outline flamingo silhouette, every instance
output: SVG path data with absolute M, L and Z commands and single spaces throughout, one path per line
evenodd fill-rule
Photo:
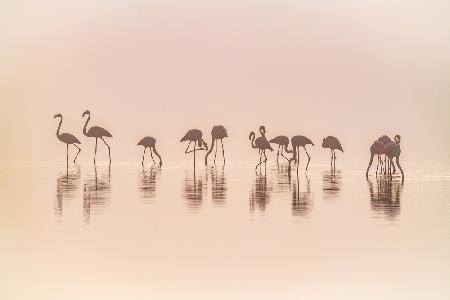
M 212 151 L 215 146 L 216 151 L 215 149 L 214 164 L 215 164 L 217 152 L 217 141 L 220 140 L 222 149 L 223 159 L 224 165 L 226 161 L 225 158 L 225 154 L 223 144 L 223 138 L 228 137 L 226 128 L 221 125 L 217 125 L 212 128 L 211 134 L 212 136 L 211 147 L 209 150 L 206 154 L 205 159 L 205 165 L 207 165 L 207 159 L 209 155 Z
M 336 137 L 332 136 L 327 136 L 327 137 L 323 139 L 322 146 L 324 148 L 329 148 L 331 152 L 331 169 L 334 170 L 335 170 L 336 155 L 335 152 L 336 149 L 341 151 L 344 152 L 342 147 L 339 141 Z
M 298 174 L 299 160 L 300 156 L 299 155 L 299 147 L 303 147 L 307 155 L 308 159 L 305 172 L 307 171 L 309 165 L 310 159 L 310 157 L 307 151 L 305 146 L 309 144 L 314 145 L 314 144 L 310 139 L 306 137 L 301 135 L 298 135 L 291 138 L 291 142 L 293 149 L 293 151 L 288 151 L 289 153 L 293 152 L 293 155 L 291 159 L 289 159 L 289 167 L 288 169 L 290 173 L 291 167 L 291 163 L 294 159 L 297 165 L 297 172 Z
M 279 161 L 279 157 L 280 155 L 288 161 L 289 161 L 289 159 L 283 155 L 283 151 L 289 152 L 288 148 L 287 150 L 289 143 L 289 139 L 287 136 L 281 135 L 270 140 L 269 143 L 273 143 L 278 144 L 277 160 L 277 164 Z
M 56 134 L 57 138 L 62 142 L 66 144 L 66 164 L 68 167 L 68 150 L 69 144 L 71 144 L 75 146 L 78 150 L 73 162 L 76 163 L 76 161 L 77 157 L 81 150 L 76 144 L 81 144 L 81 142 L 73 135 L 69 133 L 60 133 L 60 126 L 61 128 L 63 118 L 61 114 L 56 114 L 53 119 L 60 118 L 60 120 L 58 128 Z
M 159 160 L 159 165 L 162 165 L 162 161 L 161 157 L 157 151 L 156 150 L 155 146 L 156 142 L 155 138 L 147 136 L 142 139 L 141 139 L 137 145 L 140 146 L 138 145 L 144 146 L 144 151 L 142 159 L 142 165 L 144 165 L 145 153 L 147 148 L 151 149 L 150 150 L 151 157 L 153 161 L 153 163 L 156 163 L 153 157 L 152 152 L 153 152 L 158 156 Z
M 190 129 L 184 136 L 180 141 L 180 142 L 189 141 L 189 143 L 185 151 L 186 154 L 193 152 L 194 152 L 194 172 L 195 170 L 195 152 L 198 150 L 208 150 L 208 146 L 207 145 L 204 141 L 202 137 L 202 133 L 200 130 L 196 129 Z M 193 150 L 188 151 L 189 148 L 192 142 L 194 142 L 194 146 Z M 200 148 L 196 148 L 197 144 Z
M 375 156 L 375 153 L 378 157 L 378 161 L 376 170 L 376 174 L 378 173 L 378 169 L 380 164 L 382 165 L 382 161 L 380 156 L 381 156 L 383 148 L 384 148 L 385 144 L 377 140 L 371 145 L 370 150 L 371 156 L 370 158 L 369 165 L 366 172 L 366 178 L 368 178 L 368 173 L 373 161 L 373 157 Z
M 267 159 L 267 157 L 265 153 L 266 150 L 270 150 L 273 151 L 273 149 L 265 136 L 266 131 L 265 126 L 260 126 L 259 129 L 261 135 L 262 136 L 255 139 L 255 134 L 252 130 L 249 135 L 249 139 L 251 140 L 251 144 L 252 148 L 260 149 L 259 150 L 259 154 L 260 162 L 256 165 L 255 170 L 256 170 L 258 166 L 260 166 L 262 162 L 266 163 Z M 262 161 L 262 155 L 264 155 L 264 161 Z
M 396 159 L 396 163 L 402 175 L 402 183 L 404 179 L 404 174 L 402 169 L 399 163 L 399 157 L 401 153 L 400 145 L 400 141 L 401 139 L 400 135 L 396 135 L 394 138 L 394 142 L 391 142 L 393 141 L 387 143 L 382 150 L 382 153 L 386 155 L 388 158 L 391 165 L 395 165 L 394 164 L 392 160 L 395 156 Z M 390 167 L 389 169 L 389 175 L 390 173 Z M 395 167 L 394 169 L 394 174 L 395 172 Z
M 111 162 L 110 147 L 106 142 L 103 137 L 112 137 L 112 135 L 105 129 L 101 127 L 95 126 L 90 127 L 88 131 L 87 129 L 87 125 L 90 120 L 90 111 L 86 110 L 82 115 L 83 118 L 87 113 L 88 117 L 84 126 L 83 131 L 84 135 L 88 137 L 94 137 L 95 139 L 95 149 L 94 160 L 94 164 L 96 163 L 97 143 L 99 137 L 102 140 L 108 148 L 109 156 L 109 161 L 111 165 Z

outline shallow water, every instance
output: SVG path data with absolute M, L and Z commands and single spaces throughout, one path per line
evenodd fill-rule
M 272 162 L 255 173 L 252 162 L 230 163 L 224 168 L 197 166 L 196 171 L 184 163 L 171 162 L 161 167 L 149 165 L 145 167 L 130 163 L 117 163 L 110 167 L 86 165 L 68 168 L 56 166 L 0 166 L 0 204 L 1 244 L 0 255 L 2 284 L 0 290 L 3 299 L 300 299 L 434 299 L 447 299 L 450 292 L 450 173 L 409 171 L 403 185 L 399 177 L 365 177 L 361 171 L 342 170 L 332 173 L 324 166 L 312 165 L 306 176 L 303 172 L 288 174 L 287 167 Z

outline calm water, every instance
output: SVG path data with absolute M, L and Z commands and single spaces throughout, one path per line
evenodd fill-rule
M 399 178 L 372 177 L 367 181 L 362 171 L 340 170 L 333 174 L 324 166 L 312 166 L 306 177 L 304 173 L 288 175 L 286 166 L 268 162 L 266 170 L 253 171 L 253 163 L 229 163 L 226 168 L 198 166 L 194 175 L 193 169 L 184 164 L 167 163 L 162 168 L 125 163 L 94 167 L 90 165 L 68 168 L 53 166 L 0 166 L 1 279 L 0 299 L 302 299 L 448 299 L 450 290 L 450 173 L 442 171 L 431 172 L 409 171 L 403 186 Z

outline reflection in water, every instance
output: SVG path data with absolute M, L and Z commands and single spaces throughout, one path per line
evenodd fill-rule
M 323 174 L 323 180 L 322 178 L 323 186 L 323 198 L 326 200 L 335 200 L 338 196 L 341 190 L 342 176 L 341 171 L 324 171 Z
M 227 190 L 227 183 L 225 175 L 224 166 L 213 166 L 208 168 L 207 172 L 211 175 L 212 197 L 212 201 L 215 205 L 220 206 L 226 206 Z
M 190 212 L 194 212 L 198 211 L 201 207 L 203 198 L 203 181 L 201 176 L 199 177 L 194 174 L 190 174 L 187 170 L 185 174 L 184 185 L 184 189 L 182 195 L 187 201 L 187 206 Z
M 310 180 L 308 176 L 305 176 L 304 179 L 297 176 L 295 176 L 293 181 L 292 204 L 292 215 L 295 217 L 304 217 L 308 215 L 312 207 L 312 195 L 310 185 Z
M 277 189 L 276 194 L 279 195 L 288 195 L 290 190 L 291 182 L 291 177 L 290 173 L 288 169 L 288 165 L 277 164 L 271 171 L 274 171 L 276 175 L 276 185 Z
M 376 215 L 376 217 L 380 216 L 384 216 L 386 219 L 393 220 L 400 214 L 400 200 L 402 189 L 402 185 L 401 180 L 396 180 L 389 176 L 382 176 L 377 178 L 375 187 L 374 184 L 369 178 L 368 183 L 372 210 Z
M 143 199 L 143 202 L 149 204 L 154 202 L 156 191 L 156 186 L 160 179 L 161 169 L 160 165 L 154 165 L 146 171 L 144 166 L 142 167 L 142 171 L 140 172 L 138 188 L 139 190 L 139 197 Z
M 91 214 L 97 215 L 103 213 L 110 204 L 111 193 L 110 176 L 111 178 L 110 166 L 102 172 L 97 171 L 100 167 L 94 166 L 94 175 L 91 174 L 87 176 L 87 178 L 84 183 L 83 192 L 83 213 L 84 223 L 89 224 L 91 218 Z
M 273 189 L 271 183 L 267 181 L 267 176 L 260 174 L 256 174 L 256 176 L 252 188 L 250 198 L 250 208 L 251 212 L 255 211 L 256 207 L 262 212 L 264 212 L 266 208 L 266 204 L 270 201 L 271 194 Z
M 79 165 L 69 169 L 68 166 L 65 171 L 58 174 L 56 188 L 56 198 L 54 204 L 54 214 L 55 218 L 58 222 L 62 222 L 62 217 L 64 202 L 76 198 L 76 191 L 78 190 L 80 183 L 80 174 L 81 174 Z

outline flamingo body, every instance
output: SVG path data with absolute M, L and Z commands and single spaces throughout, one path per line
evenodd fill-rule
M 189 141 L 198 141 L 202 140 L 202 131 L 197 129 L 191 129 L 186 133 L 180 141 L 180 142 Z
M 293 147 L 304 147 L 309 144 L 311 145 L 315 145 L 314 144 L 310 139 L 306 137 L 301 135 L 298 135 L 291 138 L 291 143 Z
M 213 139 L 221 139 L 227 137 L 228 137 L 226 128 L 224 126 L 220 125 L 217 125 L 213 127 L 211 133 Z
M 281 135 L 270 140 L 269 143 L 274 143 L 280 145 L 285 146 L 287 147 L 289 143 L 289 138 L 287 136 Z
M 81 144 L 81 142 L 73 135 L 69 133 L 60 133 L 60 126 L 61 128 L 63 118 L 61 114 L 56 114 L 53 119 L 60 118 L 60 120 L 56 134 L 57 138 L 62 142 L 66 144 L 66 164 L 68 167 L 68 146 L 70 145 L 74 145 L 78 150 L 73 162 L 76 163 L 77 155 L 81 152 L 81 148 L 80 148 L 75 144 Z
M 336 137 L 332 136 L 327 136 L 327 137 L 323 139 L 322 146 L 324 148 L 328 148 L 332 150 L 339 150 L 343 152 L 344 152 L 340 142 L 339 141 Z
M 102 137 L 112 137 L 112 135 L 105 129 L 101 127 L 97 126 L 94 126 L 90 127 L 86 134 L 86 136 L 91 137 L 101 138 Z

